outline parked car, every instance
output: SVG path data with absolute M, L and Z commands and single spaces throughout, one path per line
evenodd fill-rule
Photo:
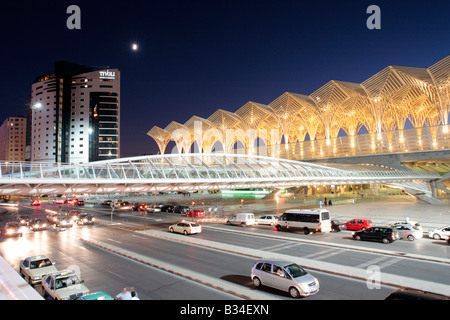
M 373 222 L 369 219 L 353 219 L 345 223 L 345 226 L 347 230 L 352 230 L 356 231 L 365 230 L 374 227 L 374 226 Z
M 41 201 L 37 199 L 36 199 L 32 201 L 31 204 L 33 206 L 40 206 L 41 205 Z
M 332 232 L 338 232 L 342 231 L 342 227 L 340 222 L 337 220 L 331 220 L 331 228 Z
M 57 268 L 54 265 L 49 258 L 44 255 L 37 255 L 35 256 L 28 257 L 20 261 L 19 266 L 19 273 L 29 284 L 33 285 L 41 282 L 42 277 L 50 273 L 58 272 Z
M 205 211 L 200 209 L 193 209 L 195 210 L 190 210 L 186 215 L 190 217 L 205 217 Z
M 319 291 L 319 281 L 300 266 L 294 263 L 287 261 L 280 261 L 260 260 L 255 262 L 251 270 L 251 278 L 255 287 L 259 287 L 263 285 L 284 291 L 287 291 L 294 298 L 309 296 L 315 294 Z
M 75 273 L 67 272 L 59 272 L 51 273 L 47 275 L 42 278 L 42 285 L 45 297 L 50 297 L 56 300 L 73 300 L 86 294 L 90 294 L 89 290 L 77 276 Z
M 398 224 L 409 224 L 416 227 L 423 233 L 423 228 L 419 222 L 415 221 L 414 221 L 407 219 L 408 220 L 398 221 L 393 224 L 395 227 Z
M 386 244 L 391 243 L 399 238 L 396 228 L 392 227 L 373 227 L 368 229 L 359 231 L 353 233 L 353 238 L 356 240 L 379 241 L 380 241 Z
M 256 224 L 256 221 L 253 213 L 237 213 L 228 220 L 227 219 L 227 224 L 230 225 L 250 226 Z
M 4 228 L 2 231 L 2 235 L 7 236 L 23 236 L 23 232 L 22 232 L 20 224 L 16 222 L 9 222 L 7 223 L 6 223 Z
M 78 200 L 74 198 L 70 199 L 66 199 L 65 202 L 65 203 L 74 205 L 78 203 L 77 202 Z
M 47 227 L 47 223 L 41 219 L 37 218 L 35 219 L 34 219 L 30 222 L 29 227 L 31 230 L 36 231 L 45 230 Z
M 190 210 L 191 209 L 187 206 L 184 206 L 178 205 L 174 207 L 173 211 L 174 213 L 185 214 L 189 212 Z
M 161 212 L 161 208 L 159 206 L 155 205 L 149 205 L 147 209 L 147 211 L 152 213 Z
M 185 235 L 200 233 L 202 229 L 200 225 L 198 223 L 189 221 L 184 221 L 184 220 L 180 222 L 169 226 L 169 231 L 173 233 L 174 232 L 181 233 Z
M 171 204 L 168 204 L 164 205 L 160 207 L 162 213 L 163 212 L 173 212 L 173 210 L 175 206 L 176 205 Z
M 60 197 L 58 197 L 54 199 L 53 202 L 55 204 L 64 204 L 64 198 Z
M 394 291 L 385 298 L 385 300 L 450 300 L 450 297 L 443 295 L 425 291 L 410 289 L 403 288 Z
M 132 210 L 137 211 L 143 211 L 147 210 L 148 206 L 147 204 L 141 203 L 135 203 L 133 206 Z
M 94 224 L 95 220 L 95 218 L 91 215 L 86 213 L 82 213 L 78 215 L 78 220 L 76 221 L 77 225 L 85 225 Z
M 415 239 L 419 239 L 423 237 L 423 235 L 419 228 L 413 225 L 409 224 L 396 224 L 394 227 L 397 229 L 399 236 L 400 239 L 406 239 L 410 241 L 414 241 Z
M 261 225 L 269 225 L 274 226 L 276 223 L 279 217 L 274 215 L 265 215 L 260 217 L 259 217 L 255 219 L 256 223 L 256 224 Z
M 450 236 L 450 225 L 445 226 L 440 228 L 437 228 L 433 230 L 428 233 L 429 237 L 434 239 L 436 240 L 440 240 L 445 239 L 445 238 Z
M 112 200 L 106 200 L 102 202 L 102 205 L 106 206 L 110 206 L 112 204 Z

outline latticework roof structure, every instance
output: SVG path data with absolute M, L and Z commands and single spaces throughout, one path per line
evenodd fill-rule
M 415 128 L 432 127 L 448 124 L 450 108 L 450 55 L 427 68 L 389 66 L 359 84 L 349 82 L 332 80 L 309 95 L 286 92 L 267 105 L 250 101 L 234 112 L 219 109 L 207 119 L 194 116 L 182 125 L 172 121 L 165 129 L 154 127 L 147 133 L 157 142 L 161 154 L 165 154 L 165 149 L 170 140 L 174 140 L 180 153 L 189 151 L 194 142 L 205 152 L 210 152 L 216 142 L 221 142 L 224 152 L 230 152 L 239 140 L 245 147 L 246 153 L 251 153 L 257 139 L 263 141 L 267 147 L 277 144 L 319 140 L 336 139 L 343 130 L 352 140 L 364 126 L 369 134 L 380 134 L 384 132 L 391 136 L 394 131 L 404 130 L 407 119 Z

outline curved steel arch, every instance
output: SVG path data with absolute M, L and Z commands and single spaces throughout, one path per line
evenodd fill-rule
M 402 171 L 378 167 L 370 167 L 348 170 L 310 163 L 276 158 L 242 154 L 195 154 L 176 154 L 144 156 L 118 159 L 81 164 L 61 164 L 12 162 L 0 162 L 1 171 L 0 180 L 0 194 L 61 194 L 84 193 L 144 192 L 163 191 L 236 189 L 249 188 L 280 188 L 298 186 L 364 184 L 374 183 L 395 186 L 430 194 L 429 183 L 440 178 L 437 173 L 406 171 Z

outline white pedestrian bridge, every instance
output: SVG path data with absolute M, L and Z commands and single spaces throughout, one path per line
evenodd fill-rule
M 417 172 L 406 169 L 402 171 L 373 165 L 356 165 L 345 168 L 328 165 L 321 165 L 291 160 L 241 154 L 215 154 L 196 153 L 192 154 L 176 154 L 144 156 L 78 164 L 70 164 L 15 162 L 0 161 L 0 195 L 33 195 L 56 194 L 98 193 L 182 191 L 259 188 L 282 188 L 308 186 L 379 184 L 401 188 L 410 193 L 431 194 L 430 183 L 441 178 L 437 173 Z

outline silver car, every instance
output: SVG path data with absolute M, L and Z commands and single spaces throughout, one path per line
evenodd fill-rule
M 317 279 L 302 268 L 296 264 L 288 261 L 279 261 L 259 260 L 254 263 L 251 272 L 251 279 L 256 287 L 263 285 L 284 291 L 287 291 L 293 298 L 304 297 L 316 294 L 319 290 L 319 283 Z
M 399 236 L 400 239 L 406 239 L 410 241 L 414 241 L 415 239 L 419 239 L 423 237 L 423 234 L 419 228 L 413 225 L 409 224 L 396 224 L 395 227 L 397 229 Z
M 36 255 L 38 256 L 33 256 L 25 258 L 25 259 L 20 261 L 19 268 L 19 273 L 26 281 L 32 285 L 36 284 L 41 282 L 42 277 L 50 273 L 57 272 L 58 270 L 50 260 L 46 256 L 42 255 Z
M 450 236 L 450 225 L 447 225 L 447 226 L 439 228 L 433 230 L 428 232 L 429 237 L 434 239 L 439 240 L 445 239 Z
M 276 223 L 278 219 L 278 216 L 272 215 L 266 215 L 256 218 L 256 223 L 260 225 L 267 225 L 274 226 Z

